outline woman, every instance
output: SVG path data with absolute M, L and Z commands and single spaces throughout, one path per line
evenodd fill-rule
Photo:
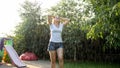
M 51 35 L 50 33 L 51 37 L 50 35 L 50 41 L 48 47 L 49 54 L 50 56 L 51 64 L 51 68 L 55 68 L 56 66 L 56 54 L 57 54 L 59 62 L 59 68 L 63 68 L 64 61 L 63 58 L 63 46 L 62 39 L 61 35 L 63 27 L 67 24 L 68 24 L 69 20 L 70 19 L 64 18 L 63 18 L 56 16 L 48 15 L 48 24 L 50 25 L 50 29 Z M 59 23 L 62 21 L 64 23 Z

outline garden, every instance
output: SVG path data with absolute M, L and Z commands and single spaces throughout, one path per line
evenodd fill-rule
M 17 25 L 15 31 L 14 30 L 15 35 L 13 36 L 9 35 L 6 37 L 9 37 L 13 39 L 13 46 L 19 56 L 24 53 L 26 52 L 30 52 L 35 54 L 38 58 L 38 63 L 40 59 L 41 60 L 49 60 L 49 54 L 47 50 L 48 45 L 50 36 L 49 24 L 48 26 L 47 21 L 47 15 L 57 15 L 61 17 L 69 18 L 70 20 L 69 24 L 65 27 L 64 28 L 62 34 L 64 49 L 64 58 L 65 62 L 64 64 L 64 68 L 120 68 L 120 1 L 118 0 L 61 0 L 58 4 L 45 11 L 42 11 L 41 8 L 40 4 L 37 2 L 31 3 L 33 2 L 26 1 L 22 4 L 19 12 L 22 21 Z M 0 57 L 1 61 L 2 57 Z

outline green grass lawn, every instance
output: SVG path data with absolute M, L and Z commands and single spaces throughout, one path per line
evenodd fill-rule
M 94 62 L 65 62 L 64 66 L 66 67 L 64 68 L 120 68 L 120 64 L 110 63 L 104 63 L 96 62 L 98 63 Z

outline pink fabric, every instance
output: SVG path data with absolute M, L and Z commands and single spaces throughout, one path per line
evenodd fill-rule
M 28 52 L 26 52 L 20 56 L 20 59 L 23 60 L 38 60 L 38 58 L 34 53 Z

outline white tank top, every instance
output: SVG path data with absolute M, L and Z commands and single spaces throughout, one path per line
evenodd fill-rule
M 50 31 L 51 33 L 50 42 L 62 42 L 62 38 L 61 35 L 63 27 L 63 24 L 60 23 L 59 27 L 57 27 L 53 24 L 50 25 Z

